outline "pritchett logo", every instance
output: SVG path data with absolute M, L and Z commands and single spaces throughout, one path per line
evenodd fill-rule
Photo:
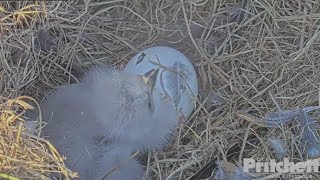
M 254 171 L 258 173 L 260 172 L 269 173 L 277 172 L 284 173 L 294 173 L 315 172 L 319 172 L 319 168 L 320 164 L 318 159 L 306 160 L 308 161 L 293 163 L 295 162 L 290 162 L 288 158 L 284 158 L 282 162 L 278 162 L 277 163 L 275 159 L 270 159 L 270 161 L 268 162 L 256 162 L 255 159 L 251 158 L 244 158 L 243 161 L 243 171 L 246 172 L 252 172 Z

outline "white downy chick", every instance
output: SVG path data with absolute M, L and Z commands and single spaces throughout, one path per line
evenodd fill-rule
M 111 136 L 115 138 L 122 143 L 131 144 L 136 147 L 135 150 L 140 150 L 143 148 L 156 148 L 160 147 L 166 142 L 166 138 L 170 135 L 172 131 L 178 124 L 178 120 L 176 110 L 174 107 L 174 103 L 170 98 L 164 99 L 156 95 L 159 94 L 153 92 L 158 90 L 153 87 L 159 71 L 155 68 L 143 76 L 134 75 L 129 72 L 121 71 L 123 72 L 114 71 L 112 74 L 112 86 L 110 86 L 109 73 L 100 68 L 90 70 L 83 82 L 92 88 L 93 93 L 92 100 L 95 104 L 96 114 L 97 118 L 109 131 Z
M 97 179 L 116 180 L 130 180 L 135 179 L 139 180 L 143 178 L 145 172 L 137 160 L 131 158 L 131 153 L 128 148 L 127 149 L 125 145 L 114 144 L 110 146 L 112 147 L 108 147 L 104 150 L 104 152 L 99 153 L 99 155 L 95 161 L 95 169 L 97 177 L 96 176 Z
M 104 128 L 98 124 L 93 122 L 94 116 L 93 108 L 90 104 L 87 89 L 89 89 L 82 84 L 75 84 L 71 85 L 59 87 L 55 92 L 49 95 L 41 105 L 42 114 L 43 118 L 47 123 L 43 130 L 43 136 L 49 140 L 58 150 L 60 154 L 66 157 L 66 166 L 72 170 L 78 172 L 80 176 L 80 179 L 89 179 L 92 173 L 94 161 L 93 160 L 98 147 L 95 143 L 95 137 L 99 135 L 103 136 Z
M 44 135 L 55 145 L 60 153 L 68 158 L 66 162 L 68 167 L 80 173 L 80 179 L 86 179 L 98 176 L 94 169 L 97 169 L 96 165 L 105 170 L 103 163 L 97 163 L 96 157 L 101 156 L 101 147 L 97 143 L 97 137 L 103 136 L 116 144 L 124 144 L 124 146 L 130 154 L 135 150 L 147 147 L 157 147 L 161 145 L 166 137 L 170 134 L 172 129 L 177 123 L 175 109 L 170 105 L 170 101 L 163 101 L 160 97 L 156 97 L 151 93 L 153 89 L 149 82 L 150 78 L 136 76 L 129 73 L 116 71 L 109 71 L 103 68 L 95 68 L 90 71 L 81 83 L 60 87 L 53 93 L 49 95 L 41 106 L 44 120 L 49 122 L 43 130 Z M 129 169 L 139 169 L 136 162 L 134 161 L 128 164 L 130 165 Z M 106 156 L 102 159 L 116 160 L 118 157 Z M 129 155 L 118 155 L 124 157 Z M 135 175 L 127 174 L 129 177 Z

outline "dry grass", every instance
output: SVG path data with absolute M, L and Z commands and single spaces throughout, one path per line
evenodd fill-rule
M 208 178 L 216 174 L 215 160 L 222 160 L 225 169 L 232 171 L 235 165 L 240 165 L 243 158 L 248 157 L 270 159 L 275 157 L 268 144 L 269 137 L 276 137 L 285 140 L 289 151 L 288 156 L 297 161 L 305 159 L 304 149 L 299 140 L 300 134 L 291 130 L 291 125 L 280 128 L 268 128 L 257 125 L 252 119 L 263 119 L 266 113 L 282 109 L 289 109 L 319 104 L 320 61 L 319 42 L 320 29 L 319 23 L 320 3 L 312 0 L 190 0 L 129 1 L 121 0 L 95 2 L 93 1 L 75 2 L 0 2 L 0 26 L 1 30 L 0 53 L 0 91 L 3 97 L 12 98 L 27 94 L 40 101 L 46 92 L 58 85 L 76 82 L 85 69 L 95 64 L 105 64 L 122 67 L 137 51 L 153 45 L 165 45 L 177 48 L 186 54 L 193 62 L 199 75 L 199 80 L 201 91 L 197 108 L 186 125 L 180 128 L 172 146 L 163 152 L 148 153 L 148 160 L 145 164 L 149 174 L 158 179 L 169 179 Z M 4 124 L 1 131 L 11 141 L 4 141 L 8 147 L 15 146 L 19 127 Z M 9 164 L 17 168 L 7 173 L 19 177 L 31 176 L 34 170 L 19 172 L 20 164 Z M 20 136 L 19 143 L 32 141 L 32 145 L 44 147 L 37 143 L 46 144 L 42 140 Z M 40 163 L 56 162 L 50 157 L 53 155 L 46 154 Z M 224 100 L 216 105 L 213 100 L 218 96 L 212 96 L 212 91 Z M 7 154 L 1 149 L 0 155 L 7 158 L 20 157 Z M 40 149 L 36 153 L 45 152 L 49 150 Z M 53 170 L 44 168 L 46 173 Z M 60 173 L 67 173 L 59 168 Z
M 1 115 L 0 116 L 0 148 L 0 178 L 5 178 L 15 180 L 19 178 L 34 179 L 48 179 L 50 173 L 58 173 L 69 179 L 71 177 L 75 177 L 76 174 L 67 169 L 64 164 L 62 158 L 52 144 L 29 131 L 26 127 L 29 122 L 24 121 L 23 116 L 26 110 L 31 110 L 34 108 L 25 102 L 27 100 L 33 100 L 28 97 L 20 96 L 19 98 L 11 99 L 1 99 L 0 110 Z M 39 123 L 40 127 L 41 123 Z

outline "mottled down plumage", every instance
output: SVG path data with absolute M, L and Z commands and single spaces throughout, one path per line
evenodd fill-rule
M 88 72 L 80 83 L 60 87 L 55 91 L 47 96 L 41 106 L 43 118 L 47 123 L 43 130 L 43 135 L 49 139 L 57 148 L 60 153 L 67 157 L 66 163 L 68 167 L 75 171 L 79 172 L 80 179 L 93 179 L 105 175 L 119 160 L 128 159 L 131 153 L 137 150 L 160 147 L 164 143 L 166 138 L 177 124 L 177 117 L 173 103 L 170 99 L 164 99 L 150 92 L 150 88 L 144 82 L 141 77 L 126 72 L 113 70 L 107 70 L 104 68 L 94 68 Z M 112 174 L 110 179 L 132 179 L 132 177 L 142 177 L 143 171 L 136 160 L 131 160 Z

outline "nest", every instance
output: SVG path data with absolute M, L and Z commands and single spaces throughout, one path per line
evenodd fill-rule
M 303 145 L 298 141 L 300 125 L 294 125 L 293 132 L 290 125 L 279 128 L 263 127 L 253 121 L 263 119 L 267 113 L 285 109 L 302 108 L 308 106 L 315 106 L 319 104 L 320 62 L 319 23 L 318 19 L 320 8 L 319 2 L 307 0 L 296 1 L 290 0 L 261 0 L 257 1 L 245 0 L 179 0 L 139 1 L 135 0 L 87 1 L 0 2 L 1 61 L 0 70 L 0 92 L 4 98 L 1 107 L 1 127 L 0 172 L 5 172 L 1 176 L 10 176 L 27 179 L 48 177 L 48 173 L 55 172 L 67 178 L 72 178 L 73 173 L 65 168 L 62 159 L 50 144 L 39 136 L 26 133 L 24 117 L 16 113 L 18 109 L 29 108 L 16 97 L 29 95 L 40 102 L 47 92 L 60 85 L 77 82 L 88 68 L 94 65 L 107 65 L 122 68 L 132 56 L 141 50 L 154 45 L 166 45 L 180 50 L 191 59 L 199 75 L 200 93 L 196 107 L 188 122 L 177 130 L 177 135 L 166 150 L 145 154 L 147 160 L 142 163 L 153 178 L 184 179 L 204 179 L 216 176 L 221 168 L 227 172 L 233 172 L 235 168 L 240 167 L 243 158 L 274 159 L 276 155 L 270 146 L 276 140 L 285 140 L 284 146 L 290 153 L 286 156 L 297 161 L 305 161 L 303 154 Z M 265 178 L 278 178 L 281 174 L 265 176 Z M 317 115 L 314 120 L 320 121 Z

